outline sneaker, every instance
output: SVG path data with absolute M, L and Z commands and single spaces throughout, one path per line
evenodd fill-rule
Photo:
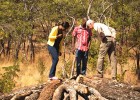
M 112 81 L 114 82 L 118 82 L 117 81 L 116 77 L 112 77 Z
M 60 80 L 56 77 L 50 77 L 49 80 Z
M 116 80 L 116 77 L 112 77 L 112 80 Z

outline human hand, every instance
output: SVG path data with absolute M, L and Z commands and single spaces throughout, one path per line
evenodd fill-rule
M 75 48 L 72 49 L 72 53 L 74 56 L 75 52 Z
M 63 53 L 59 52 L 59 56 L 63 55 L 61 54 Z
M 113 40 L 114 46 L 116 46 L 116 39 L 114 37 Z
M 57 38 L 59 38 L 63 36 L 63 34 L 59 34 L 58 36 L 57 34 Z

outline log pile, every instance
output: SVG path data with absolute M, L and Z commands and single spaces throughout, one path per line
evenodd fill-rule
M 75 79 L 69 79 L 61 81 L 59 80 L 49 81 L 43 84 L 34 86 L 26 87 L 25 87 L 21 89 L 12 91 L 11 93 L 7 94 L 0 95 L 0 100 L 140 100 L 140 97 L 139 86 L 135 87 L 128 84 L 118 82 L 103 78 L 104 79 L 97 78 L 91 77 L 93 78 L 82 76 L 80 76 Z

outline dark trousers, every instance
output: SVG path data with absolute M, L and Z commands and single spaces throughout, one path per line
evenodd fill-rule
M 55 76 L 56 68 L 57 64 L 59 60 L 59 56 L 58 49 L 55 47 L 48 45 L 48 50 L 51 55 L 52 59 L 52 65 L 50 70 L 49 77 L 54 77 Z
M 88 51 L 86 51 L 76 50 L 76 66 L 77 70 L 76 68 L 77 76 L 80 74 L 85 75 L 86 73 L 87 67 L 88 55 Z M 81 61 L 82 63 L 82 70 L 81 67 Z

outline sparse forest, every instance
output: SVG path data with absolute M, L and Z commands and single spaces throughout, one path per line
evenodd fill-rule
M 25 70 L 30 74 L 26 76 L 31 78 L 33 73 L 36 74 L 36 71 L 32 71 L 36 69 L 39 76 L 34 76 L 39 78 L 32 82 L 35 84 L 46 82 L 47 78 L 48 72 L 50 68 L 50 57 L 46 46 L 48 38 L 49 33 L 52 27 L 63 21 L 67 21 L 70 22 L 71 26 L 67 33 L 64 43 L 64 51 L 62 56 L 60 59 L 61 64 L 56 68 L 58 69 L 57 74 L 60 78 L 67 79 L 71 77 L 71 68 L 73 64 L 74 55 L 71 52 L 71 33 L 74 27 L 78 25 L 83 17 L 89 17 L 95 21 L 107 24 L 107 25 L 115 28 L 117 32 L 117 37 L 116 50 L 118 65 L 118 72 L 117 79 L 121 82 L 126 82 L 132 84 L 139 84 L 140 80 L 140 0 L 0 0 L 0 93 L 5 93 L 10 91 L 17 87 L 23 86 L 24 83 L 20 83 L 22 75 L 26 75 Z M 92 76 L 96 68 L 97 57 L 98 55 L 99 43 L 97 33 L 93 31 L 92 42 L 89 55 L 88 66 L 88 76 Z M 107 76 L 110 72 L 110 66 L 108 63 L 108 57 L 106 57 L 105 64 L 105 69 Z M 9 63 L 9 61 L 11 65 L 3 65 L 3 63 Z M 29 65 L 33 65 L 29 67 Z

